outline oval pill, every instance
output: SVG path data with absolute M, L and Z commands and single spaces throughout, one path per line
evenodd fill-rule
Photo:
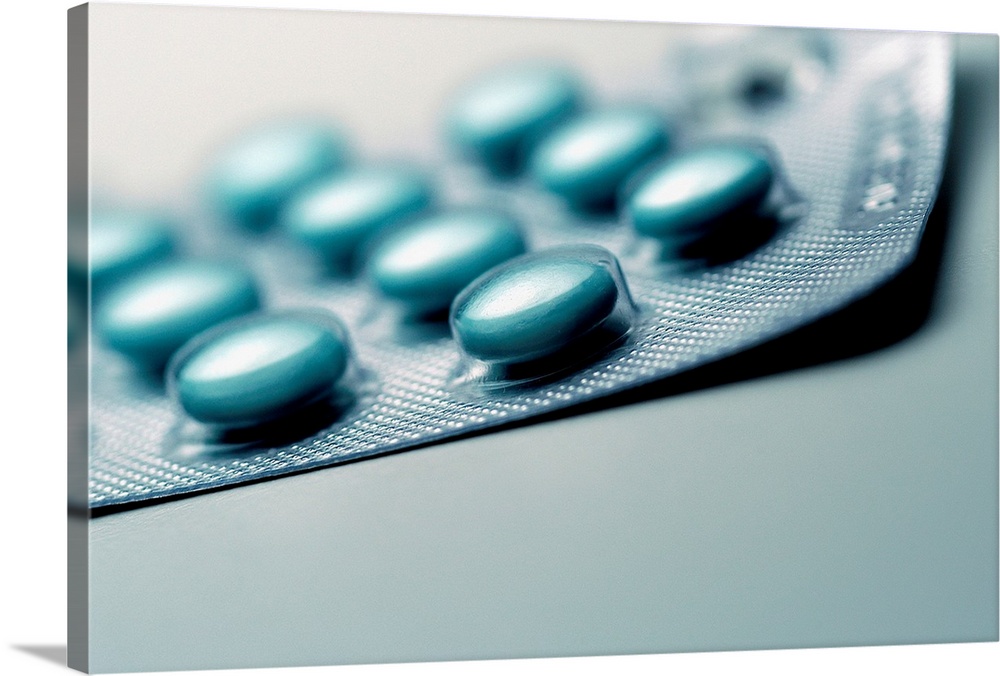
M 571 73 L 558 66 L 524 66 L 494 75 L 476 83 L 462 91 L 446 115 L 446 131 L 452 143 L 464 152 L 482 162 L 495 173 L 506 174 L 517 172 L 534 145 L 546 133 L 578 109 L 581 101 L 580 86 Z
M 344 164 L 346 156 L 346 144 L 339 134 L 330 128 L 319 124 L 299 123 L 256 130 L 226 149 L 221 155 L 209 175 L 208 188 L 210 199 L 219 211 L 233 221 L 253 229 L 261 229 L 270 225 L 286 201 L 296 192 L 317 179 L 334 172 Z
M 626 212 L 636 230 L 641 234 L 664 239 L 690 239 L 694 234 L 706 232 L 728 217 L 751 212 L 758 209 L 771 187 L 774 177 L 773 166 L 764 152 L 743 146 L 715 146 L 693 150 L 670 158 L 653 170 L 638 183 L 627 200 Z
M 151 368 L 162 367 L 179 347 L 195 335 L 221 322 L 256 310 L 260 304 L 259 293 L 254 279 L 244 268 L 233 265 L 199 261 L 183 261 L 164 265 L 126 280 L 105 301 L 95 322 L 99 331 L 110 347 Z
M 554 354 L 580 339 L 611 316 L 619 301 L 621 291 L 610 269 L 596 261 L 579 256 L 571 250 L 554 249 L 519 257 L 479 278 L 456 299 L 451 311 L 452 334 L 461 348 L 468 354 L 485 362 L 520 363 Z
M 428 207 L 432 199 L 431 189 L 425 177 L 414 169 L 385 167 L 360 169 L 343 173 L 310 187 L 291 201 L 281 216 L 283 228 L 293 237 L 317 250 L 330 260 L 343 261 L 351 257 L 362 242 L 389 224 L 417 213 Z
M 668 139 L 667 131 L 661 116 L 645 108 L 621 108 L 591 113 L 570 121 L 543 141 L 530 160 L 530 172 L 534 179 L 548 189 L 578 206 L 586 207 L 610 203 L 628 176 L 667 147 Z
M 241 321 L 210 336 L 180 363 L 173 374 L 173 388 L 182 407 L 191 417 L 205 423 L 227 426 L 250 426 L 283 417 L 329 394 L 346 370 L 348 359 L 348 347 L 343 330 L 295 317 L 261 316 Z
M 430 312 L 447 309 L 455 297 L 466 285 L 491 268 L 525 251 L 526 247 L 521 228 L 513 218 L 501 212 L 469 209 L 436 214 L 419 219 L 390 234 L 376 245 L 368 261 L 368 274 L 374 286 L 387 296 L 402 302 L 415 312 Z
M 91 218 L 88 245 L 89 268 L 92 282 L 96 287 L 124 277 L 132 272 L 169 257 L 173 253 L 175 244 L 171 223 L 165 216 L 150 212 L 128 211 L 94 213 Z M 88 261 L 74 261 L 74 265 L 86 269 Z

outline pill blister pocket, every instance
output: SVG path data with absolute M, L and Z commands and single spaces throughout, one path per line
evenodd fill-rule
M 775 231 L 729 260 L 706 263 L 663 259 L 655 241 L 638 236 L 620 212 L 584 216 L 524 178 L 500 178 L 450 154 L 441 142 L 435 152 L 406 157 L 429 175 L 439 204 L 496 208 L 512 215 L 523 225 L 529 252 L 563 245 L 596 244 L 615 255 L 637 311 L 626 337 L 586 361 L 516 386 L 477 387 L 462 380 L 463 358 L 443 321 L 411 321 L 359 278 L 330 274 L 317 260 L 278 232 L 242 232 L 223 226 L 191 195 L 175 197 L 185 205 L 177 234 L 186 250 L 207 258 L 238 259 L 257 275 L 266 309 L 320 309 L 336 314 L 350 333 L 354 376 L 338 392 L 331 416 L 301 421 L 263 436 L 215 435 L 187 418 L 157 380 L 141 377 L 130 363 L 93 338 L 90 407 L 90 509 L 101 509 L 215 488 L 415 447 L 538 415 L 648 383 L 746 349 L 793 330 L 866 295 L 900 271 L 914 256 L 940 180 L 950 111 L 950 43 L 945 35 L 805 30 L 810 53 L 788 55 L 787 70 L 747 82 L 745 52 L 731 40 L 710 50 L 697 41 L 664 49 L 664 63 L 637 82 L 629 100 L 660 108 L 671 124 L 672 152 L 727 139 L 768 149 L 777 167 Z M 620 102 L 601 98 L 588 104 L 596 108 Z

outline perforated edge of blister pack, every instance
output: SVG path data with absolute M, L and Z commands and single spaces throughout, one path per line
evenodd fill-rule
M 644 384 L 738 352 L 798 328 L 864 296 L 898 273 L 914 256 L 941 180 L 951 102 L 951 45 L 949 36 L 937 34 L 827 31 L 835 62 L 819 90 L 777 116 L 752 116 L 726 128 L 726 134 L 765 141 L 774 154 L 794 208 L 771 240 L 737 261 L 717 266 L 678 268 L 655 262 L 625 222 L 613 218 L 600 226 L 580 227 L 574 216 L 526 186 L 494 186 L 451 164 L 439 167 L 438 179 L 449 201 L 501 205 L 524 221 L 532 249 L 584 241 L 601 245 L 617 255 L 639 314 L 628 337 L 594 362 L 532 386 L 468 393 L 452 386 L 462 357 L 445 329 L 417 336 L 396 330 L 392 315 L 372 309 L 372 296 L 360 285 L 331 279 L 315 284 L 288 272 L 302 267 L 294 251 L 246 241 L 246 257 L 260 274 L 271 308 L 321 308 L 338 314 L 351 329 L 359 377 L 333 422 L 290 441 L 210 445 L 156 387 L 133 378 L 128 365 L 94 341 L 92 363 L 90 481 L 89 508 L 97 510 L 225 486 L 397 451 L 520 420 Z M 715 128 L 691 123 L 685 143 L 714 138 Z M 225 252 L 230 245 L 220 239 L 211 246 Z M 212 242 L 210 226 L 199 235 Z

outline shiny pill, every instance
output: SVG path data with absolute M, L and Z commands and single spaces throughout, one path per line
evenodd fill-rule
M 256 310 L 260 304 L 258 289 L 252 276 L 240 266 L 200 261 L 183 261 L 164 265 L 131 278 L 115 288 L 102 305 L 96 321 L 97 327 L 108 346 L 153 369 L 164 366 L 172 354 L 190 338 L 218 323 Z
M 260 229 L 269 226 L 287 200 L 296 192 L 314 181 L 339 169 L 346 160 L 346 145 L 340 135 L 328 127 L 317 124 L 300 123 L 257 130 L 226 149 L 218 159 L 208 178 L 208 195 L 219 211 L 231 220 L 253 229 Z
M 698 233 L 706 233 L 731 216 L 750 214 L 759 207 L 771 188 L 775 173 L 767 156 L 763 151 L 741 146 L 713 146 L 694 150 L 672 157 L 651 171 L 636 185 L 627 200 L 627 214 L 636 230 L 641 234 L 666 240 L 688 240 Z
M 290 316 L 256 316 L 219 328 L 182 357 L 172 376 L 172 387 L 182 407 L 192 418 L 205 423 L 230 427 L 246 427 L 282 418 L 328 395 L 346 371 L 348 356 L 346 333 L 337 325 Z
M 470 209 L 436 214 L 419 219 L 391 233 L 376 245 L 369 259 L 367 270 L 373 285 L 386 296 L 402 302 L 413 311 L 425 313 L 447 309 L 456 295 L 470 282 L 491 268 L 525 251 L 526 247 L 521 228 L 513 218 L 503 213 L 488 210 Z
M 455 301 L 451 310 L 451 327 L 454 338 L 465 353 L 482 361 L 509 364 L 525 362 L 549 356 L 568 348 L 607 321 L 622 301 L 632 304 L 621 282 L 616 261 L 610 253 L 596 246 L 555 248 L 519 257 L 475 280 Z
M 643 108 L 620 108 L 587 114 L 565 124 L 542 142 L 530 160 L 530 173 L 537 182 L 576 205 L 585 207 L 610 204 L 624 181 L 630 174 L 664 150 L 668 143 L 667 132 L 662 117 L 654 112 Z
M 580 102 L 580 88 L 575 78 L 567 71 L 556 66 L 521 66 L 482 80 L 461 92 L 446 115 L 446 131 L 453 144 L 467 154 L 477 159 L 497 174 L 508 174 L 519 170 L 527 155 L 541 137 L 579 108 Z
M 432 201 L 431 189 L 426 178 L 415 170 L 398 167 L 383 167 L 352 170 L 315 184 L 291 200 L 281 217 L 283 229 L 293 237 L 321 253 L 329 260 L 344 263 L 352 257 L 361 243 L 388 225 L 424 210 Z
M 111 281 L 120 279 L 137 270 L 169 257 L 173 253 L 175 246 L 172 226 L 168 218 L 156 213 L 136 211 L 110 211 L 94 213 L 91 218 L 88 245 L 89 266 L 92 283 L 96 286 L 102 286 Z M 86 267 L 88 261 L 74 261 L 74 265 Z

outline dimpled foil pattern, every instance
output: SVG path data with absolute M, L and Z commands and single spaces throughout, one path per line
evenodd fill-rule
M 342 317 L 351 333 L 355 364 L 345 386 L 336 420 L 277 442 L 208 444 L 157 383 L 140 379 L 127 363 L 92 340 L 89 508 L 101 509 L 241 483 L 400 450 L 521 419 L 633 387 L 744 350 L 821 317 L 869 293 L 900 271 L 914 256 L 940 181 L 948 126 L 951 89 L 950 41 L 946 35 L 865 32 L 830 32 L 830 67 L 820 87 L 770 115 L 749 115 L 724 129 L 677 112 L 677 147 L 721 136 L 764 140 L 774 152 L 780 172 L 781 227 L 769 242 L 737 261 L 711 267 L 674 268 L 656 259 L 650 242 L 640 241 L 617 216 L 583 222 L 529 184 L 492 182 L 472 168 L 438 158 L 435 175 L 445 203 L 498 205 L 517 215 L 525 225 L 530 249 L 571 242 L 600 243 L 618 256 L 640 315 L 626 341 L 590 365 L 539 385 L 515 390 L 483 392 L 456 389 L 449 384 L 461 359 L 445 327 L 400 327 L 397 317 L 361 283 L 323 277 L 302 254 L 276 235 L 253 239 L 193 218 L 183 235 L 203 254 L 240 258 L 257 269 L 268 309 L 322 307 Z M 684 94 L 686 82 L 663 82 L 663 88 Z

